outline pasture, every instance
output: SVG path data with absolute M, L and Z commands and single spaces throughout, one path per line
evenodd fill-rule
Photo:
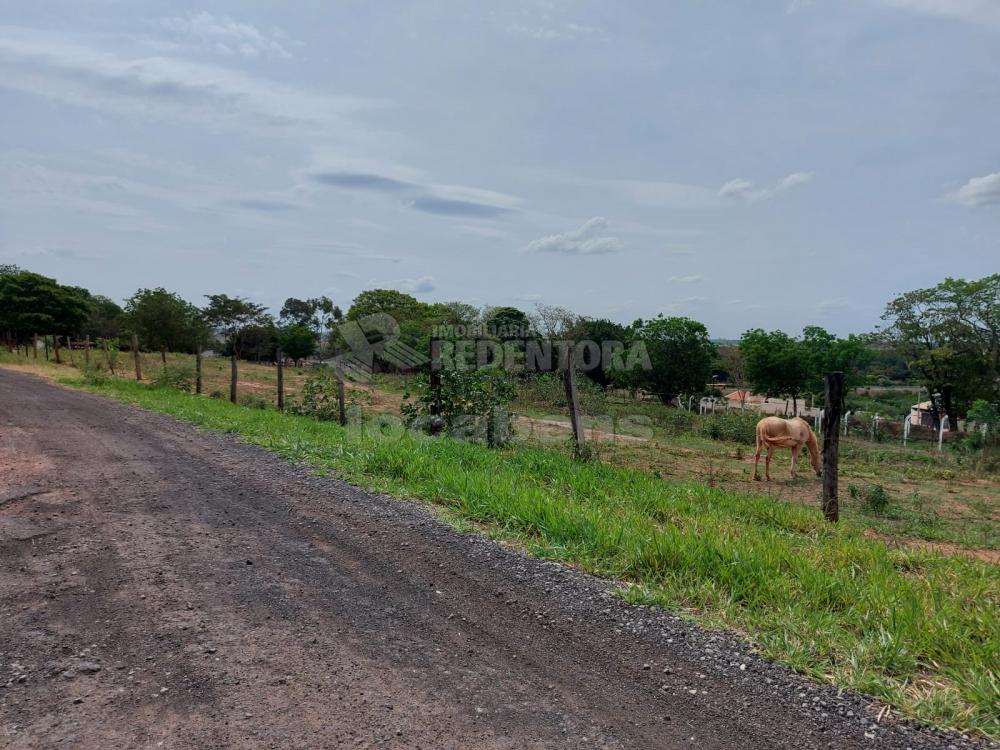
M 273 392 L 274 368 L 241 363 L 242 394 L 256 394 L 246 406 L 114 378 L 85 378 L 68 365 L 36 364 L 2 354 L 0 364 L 40 372 L 53 379 L 223 432 L 369 489 L 431 502 L 450 523 L 620 582 L 622 596 L 632 602 L 669 607 L 705 625 L 743 632 L 765 655 L 817 679 L 865 693 L 905 715 L 994 737 L 1000 736 L 995 709 L 1000 696 L 995 656 L 1000 648 L 1000 567 L 996 566 L 998 478 L 961 454 L 870 443 L 853 437 L 844 442 L 841 481 L 843 522 L 836 526 L 824 522 L 818 508 L 819 481 L 803 473 L 797 481 L 787 479 L 788 453 L 775 460 L 772 483 L 752 483 L 752 445 L 746 438 L 747 416 L 701 417 L 652 403 L 587 396 L 590 435 L 598 437 L 595 461 L 575 462 L 554 401 L 536 392 L 519 395 L 518 442 L 501 450 L 414 435 L 395 419 L 407 383 L 387 376 L 359 389 L 361 412 L 385 417 L 342 426 L 264 408 Z M 228 387 L 228 360 L 206 361 L 206 394 Z M 289 371 L 289 392 L 300 386 L 307 374 Z M 616 438 L 613 427 L 621 422 L 633 432 Z M 146 373 L 158 366 L 150 356 Z

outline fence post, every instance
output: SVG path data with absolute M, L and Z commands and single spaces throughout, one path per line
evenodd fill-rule
M 564 381 L 575 447 L 575 451 L 578 455 L 585 440 L 581 419 L 578 395 L 575 378 L 575 359 L 573 349 L 569 347 L 568 355 L 565 360 Z
M 195 394 L 202 394 L 202 347 L 200 343 L 196 346 L 195 361 Z
M 342 372 L 339 369 L 335 371 L 337 391 L 338 411 L 338 418 L 340 425 L 344 426 L 347 424 L 345 394 L 345 386 Z
M 75 366 L 75 358 L 73 352 L 72 338 L 69 336 L 67 336 L 67 347 L 69 355 L 70 364 Z
M 138 381 L 142 381 L 141 367 L 141 363 L 138 338 L 137 334 L 132 333 L 131 346 L 133 356 L 136 379 Z
M 230 390 L 230 400 L 233 404 L 237 403 L 237 389 L 238 373 L 237 356 L 235 350 L 231 357 L 231 367 Z
M 58 334 L 53 336 L 53 341 L 54 359 L 56 364 L 61 364 L 59 344 L 59 338 Z
M 283 370 L 283 352 L 279 346 L 276 351 L 276 363 L 277 369 L 276 373 L 277 387 L 277 407 L 279 411 L 283 411 L 284 407 L 284 393 Z
M 33 336 L 33 358 L 37 360 L 38 356 L 38 335 L 36 332 Z
M 825 405 L 823 423 L 823 460 L 822 503 L 824 515 L 827 521 L 835 522 L 839 520 L 838 477 L 838 464 L 840 423 L 843 406 L 843 372 L 828 372 L 825 377 Z
M 85 364 L 88 365 L 90 364 L 90 349 L 91 345 L 89 333 L 85 338 L 85 348 L 84 350 Z
M 441 358 L 441 343 L 439 337 L 431 337 L 430 342 L 430 361 L 429 384 L 433 398 L 430 407 L 430 415 L 439 415 L 441 411 L 440 390 L 441 392 L 441 376 L 440 372 Z

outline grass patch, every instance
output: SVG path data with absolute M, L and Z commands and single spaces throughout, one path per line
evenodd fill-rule
M 447 508 L 450 516 L 487 529 L 499 538 L 521 543 L 538 555 L 577 564 L 590 572 L 631 583 L 628 599 L 685 610 L 704 624 L 747 632 L 767 655 L 813 677 L 873 696 L 927 722 L 1000 738 L 998 654 L 1000 650 L 1000 570 L 987 564 L 924 552 L 897 550 L 863 536 L 858 526 L 826 524 L 817 509 L 776 502 L 769 498 L 693 484 L 664 482 L 649 473 L 600 463 L 577 463 L 558 451 L 520 446 L 495 451 L 474 444 L 416 436 L 395 427 L 347 427 L 119 380 L 87 385 L 77 379 L 65 382 L 214 430 L 231 433 L 290 460 L 306 462 L 365 488 L 436 503 Z

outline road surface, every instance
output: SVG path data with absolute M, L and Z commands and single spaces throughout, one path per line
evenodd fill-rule
M 480 536 L 455 532 L 417 503 L 374 496 L 225 437 L 21 374 L 0 370 L 0 748 L 298 748 L 353 747 L 466 748 L 735 748 L 964 747 L 967 743 L 892 721 L 877 723 L 869 702 L 806 681 L 753 655 L 744 643 L 729 635 L 706 633 L 660 610 L 627 606 L 612 595 L 610 585 L 559 565 L 529 559 Z

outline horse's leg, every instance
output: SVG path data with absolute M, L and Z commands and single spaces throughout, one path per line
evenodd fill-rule
M 771 481 L 770 473 L 769 471 L 774 449 L 773 446 L 768 446 L 766 455 L 765 460 L 765 477 L 767 481 Z
M 756 446 L 755 459 L 753 480 L 760 481 L 759 470 L 759 463 L 761 455 L 762 448 L 762 444 L 759 438 L 758 438 Z
M 796 445 L 791 448 L 791 478 L 794 479 L 796 478 L 796 465 L 801 447 L 801 446 Z

